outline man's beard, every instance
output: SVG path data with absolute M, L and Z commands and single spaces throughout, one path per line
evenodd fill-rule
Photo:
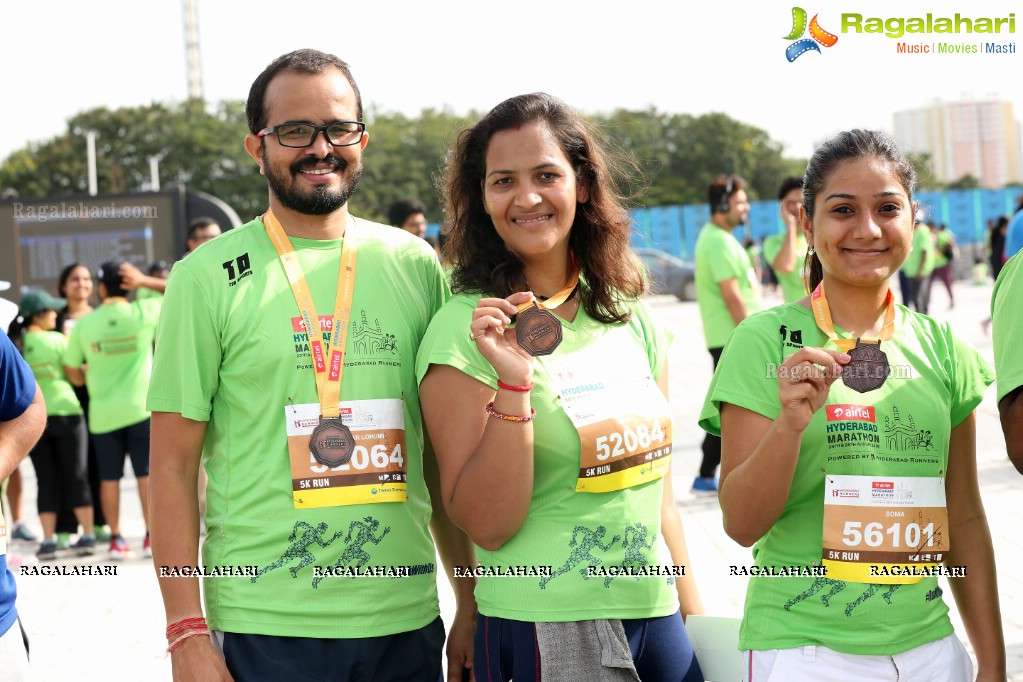
M 264 152 L 263 159 L 270 190 L 283 206 L 299 213 L 309 215 L 326 215 L 334 212 L 347 203 L 357 187 L 362 174 L 362 165 L 347 175 L 348 164 L 345 160 L 330 154 L 321 159 L 310 155 L 292 164 L 289 169 L 290 177 L 277 173 L 272 164 L 268 160 Z M 296 188 L 297 174 L 305 168 L 311 168 L 324 162 L 331 163 L 341 176 L 341 185 L 339 190 L 327 185 L 317 185 L 309 192 L 303 193 Z

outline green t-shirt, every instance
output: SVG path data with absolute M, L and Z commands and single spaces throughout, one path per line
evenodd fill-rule
M 139 301 L 149 299 L 160 299 L 163 297 L 163 293 L 155 290 L 141 287 L 136 290 L 135 298 Z
M 934 255 L 934 268 L 939 268 L 945 266 L 950 262 L 948 257 L 944 253 L 950 251 L 954 242 L 954 235 L 946 229 L 935 232 L 934 237 L 935 250 Z
M 673 580 L 663 576 L 639 577 L 584 577 L 587 566 L 601 567 L 671 565 L 660 532 L 661 479 L 617 491 L 597 493 L 575 492 L 580 473 L 580 434 L 561 405 L 555 374 L 576 368 L 596 370 L 598 383 L 610 374 L 606 358 L 615 357 L 614 370 L 634 379 L 656 377 L 666 359 L 667 339 L 657 331 L 645 303 L 636 302 L 630 322 L 610 325 L 596 322 L 581 308 L 572 322 L 563 321 L 563 341 L 552 355 L 537 358 L 530 403 L 537 414 L 533 422 L 534 492 L 527 517 L 518 532 L 495 552 L 476 547 L 479 565 L 493 569 L 520 566 L 551 566 L 551 577 L 480 577 L 475 592 L 480 614 L 517 620 L 559 622 L 614 618 L 643 618 L 669 615 L 679 609 Z M 437 314 L 430 326 L 417 358 L 417 375 L 421 381 L 431 364 L 449 365 L 496 390 L 497 374 L 469 339 L 467 332 L 479 295 L 458 294 Z M 581 374 L 572 379 L 586 383 Z
M 895 336 L 881 345 L 893 372 L 881 388 L 861 395 L 837 380 L 831 387 L 826 404 L 814 416 L 803 437 L 789 497 L 779 519 L 753 547 L 754 562 L 761 566 L 808 566 L 822 561 L 823 507 L 826 475 L 937 477 L 947 470 L 950 431 L 970 415 L 995 377 L 975 350 L 954 337 L 947 323 L 897 307 Z M 946 636 L 953 631 L 936 577 L 927 577 L 915 584 L 875 585 L 810 577 L 750 579 L 740 631 L 740 648 L 761 650 L 819 644 L 849 654 L 892 655 Z M 770 372 L 803 346 L 838 348 L 816 325 L 812 312 L 798 304 L 785 304 L 747 319 L 739 326 L 722 355 L 701 414 L 700 426 L 712 433 L 720 433 L 720 403 L 740 406 L 774 420 L 780 412 L 777 381 Z
M 68 345 L 67 337 L 56 331 L 26 332 L 23 339 L 23 356 L 31 367 L 45 399 L 48 416 L 70 416 L 83 414 L 81 406 L 72 386 L 68 381 L 63 368 L 65 351 Z
M 254 579 L 207 579 L 203 588 L 210 629 L 242 633 L 327 638 L 375 637 L 413 630 L 429 624 L 439 613 L 435 548 L 428 528 L 432 508 L 422 473 L 423 434 L 415 373 L 415 354 L 432 315 L 446 301 L 448 290 L 436 257 L 426 242 L 401 230 L 356 219 L 346 238 L 356 240 L 355 283 L 340 399 L 358 411 L 370 401 L 396 402 L 404 427 L 408 498 L 404 501 L 296 508 L 287 432 L 296 420 L 285 420 L 299 405 L 318 404 L 310 344 L 288 278 L 261 221 L 255 220 L 204 245 L 174 266 L 165 296 L 148 407 L 154 411 L 178 413 L 189 419 L 208 422 L 202 458 L 208 476 L 203 563 L 209 567 L 239 565 L 260 567 Z M 326 335 L 331 330 L 343 240 L 319 240 L 291 239 Z M 336 571 L 410 566 L 409 578 L 339 578 Z
M 759 311 L 759 285 L 748 253 L 731 233 L 708 222 L 700 232 L 695 249 L 695 274 L 696 290 L 707 348 L 722 348 L 736 325 L 722 297 L 720 282 L 733 278 L 737 279 L 739 290 L 746 307 L 747 315 Z
M 922 223 L 918 223 L 914 230 L 911 245 L 911 251 L 903 267 L 905 273 L 912 278 L 919 276 L 926 277 L 933 271 L 935 248 L 929 227 Z M 922 261 L 923 266 L 920 270 Z
M 89 403 L 88 425 L 91 433 L 99 434 L 114 431 L 146 420 L 150 416 L 145 405 L 152 367 L 153 341 L 160 313 L 161 299 L 150 299 L 131 303 L 121 301 L 105 303 L 79 319 L 72 330 L 64 360 L 65 365 L 76 368 L 86 365 L 86 384 L 90 398 Z
M 766 238 L 763 247 L 765 262 L 773 268 L 778 281 L 782 288 L 783 297 L 785 303 L 794 302 L 807 294 L 803 277 L 804 260 L 808 249 L 806 239 L 802 232 L 797 232 L 795 240 L 796 252 L 796 258 L 795 265 L 792 271 L 785 274 L 773 266 L 774 261 L 781 249 L 785 234 L 777 234 Z
M 1023 334 L 1023 262 L 1023 257 L 1018 254 L 1010 258 L 1001 270 L 992 295 L 992 335 L 994 351 L 994 361 L 997 374 L 997 397 L 999 401 L 1017 388 L 1023 385 L 1023 356 L 1019 351 L 1019 340 Z

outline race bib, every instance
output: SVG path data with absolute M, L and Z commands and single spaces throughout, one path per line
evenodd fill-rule
M 828 474 L 825 487 L 823 537 L 823 563 L 830 579 L 866 583 L 906 584 L 919 582 L 940 563 L 950 547 L 944 481 L 936 477 L 899 477 L 832 475 Z
M 577 492 L 598 493 L 624 489 L 659 479 L 668 471 L 673 440 L 673 424 L 669 404 L 646 368 L 644 373 L 627 375 L 602 372 L 598 369 L 609 364 L 605 362 L 578 364 L 571 368 L 560 368 L 551 372 L 559 391 L 562 407 L 578 430 L 581 448 Z
M 320 422 L 320 405 L 316 403 L 289 405 L 284 408 L 294 503 L 296 508 L 314 508 L 385 502 L 404 502 L 407 498 L 407 459 L 402 401 L 397 399 L 341 401 L 339 419 L 350 430 L 355 445 L 348 461 L 335 467 L 319 463 L 311 452 L 310 439 Z

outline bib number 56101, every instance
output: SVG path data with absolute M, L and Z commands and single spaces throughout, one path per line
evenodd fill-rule
M 890 537 L 892 548 L 899 548 L 904 539 L 904 546 L 917 549 L 922 548 L 921 539 L 925 539 L 925 545 L 929 548 L 934 546 L 934 526 L 933 522 L 922 527 L 916 523 L 907 523 L 904 528 L 900 522 L 896 522 L 886 527 L 878 522 L 871 522 L 864 525 L 859 521 L 845 521 L 842 542 L 849 547 L 857 547 L 863 545 L 870 547 L 879 547 L 885 542 L 885 534 Z

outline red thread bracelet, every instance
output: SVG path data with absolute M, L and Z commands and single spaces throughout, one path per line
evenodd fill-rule
M 498 380 L 497 383 L 498 388 L 515 392 L 529 392 L 534 388 L 535 384 L 534 382 L 519 386 L 510 385 Z
M 533 420 L 536 415 L 535 409 L 531 408 L 531 414 L 527 416 L 510 415 L 499 412 L 494 409 L 494 403 L 489 401 L 484 410 L 491 416 L 505 421 L 516 422 L 528 422 Z
M 174 640 L 168 647 L 166 651 L 167 655 L 173 652 L 182 645 L 184 641 L 192 637 L 203 635 L 210 635 L 210 631 L 206 628 L 188 631 L 180 637 Z
M 204 617 L 193 617 L 184 619 L 171 624 L 167 626 L 165 635 L 168 640 L 174 635 L 189 629 L 195 629 L 208 628 L 207 624 Z

